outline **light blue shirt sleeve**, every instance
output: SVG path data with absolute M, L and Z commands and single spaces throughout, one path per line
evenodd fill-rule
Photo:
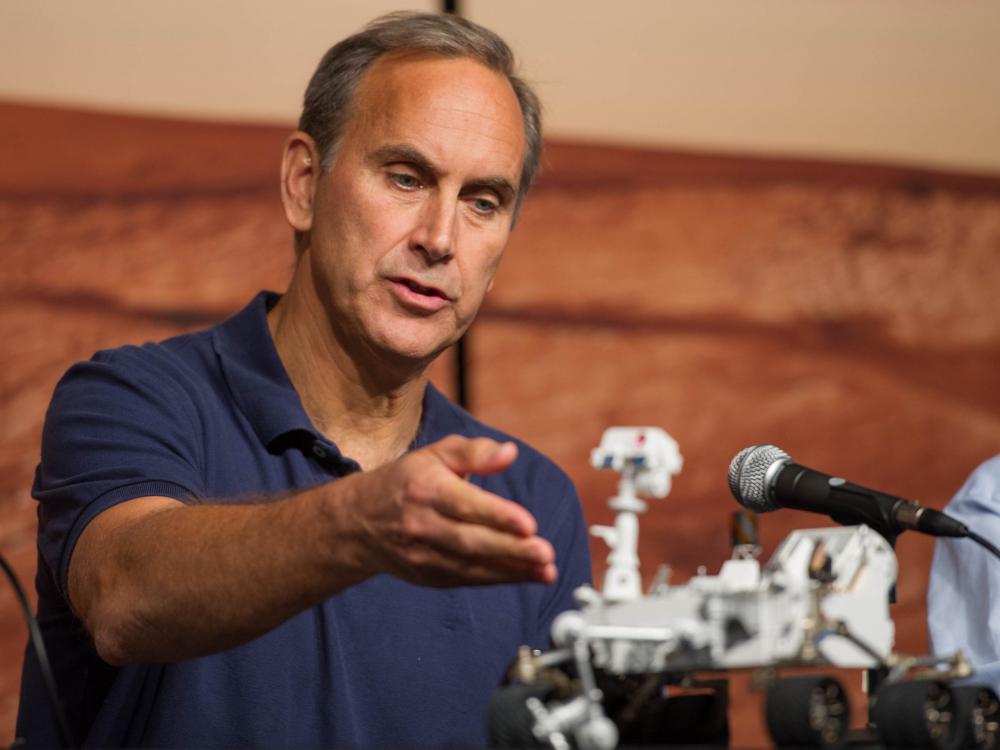
M 961 648 L 977 674 L 969 681 L 978 684 L 987 684 L 1000 692 L 1000 560 L 970 539 L 942 538 L 937 541 L 932 565 L 927 601 L 928 627 L 934 654 L 948 655 Z M 977 468 L 945 509 L 947 513 L 959 519 L 973 531 L 995 545 L 1000 547 L 1000 456 L 996 456 Z

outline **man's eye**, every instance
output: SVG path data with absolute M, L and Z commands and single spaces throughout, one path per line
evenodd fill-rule
M 420 187 L 421 185 L 420 181 L 412 175 L 404 173 L 390 173 L 389 177 L 397 186 L 406 190 L 414 190 Z
M 471 202 L 476 212 L 485 215 L 489 215 L 495 213 L 499 207 L 495 202 L 485 198 L 476 198 Z

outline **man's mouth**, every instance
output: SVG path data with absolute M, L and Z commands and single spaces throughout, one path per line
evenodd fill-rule
M 412 291 L 418 294 L 430 297 L 436 297 L 445 300 L 450 299 L 442 290 L 432 287 L 423 285 L 411 279 L 403 277 L 391 278 L 392 282 L 403 285 Z

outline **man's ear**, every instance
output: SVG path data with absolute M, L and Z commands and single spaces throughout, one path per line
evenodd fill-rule
M 312 225 L 316 179 L 320 172 L 319 155 L 314 141 L 309 135 L 301 131 L 296 131 L 287 140 L 283 154 L 281 174 L 281 193 L 287 222 L 298 232 L 308 232 Z

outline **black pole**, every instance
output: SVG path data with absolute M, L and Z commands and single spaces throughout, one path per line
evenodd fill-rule
M 465 409 L 471 409 L 469 394 L 469 342 L 470 334 L 468 330 L 463 337 L 459 339 L 454 348 L 455 354 L 455 371 L 454 375 L 455 397 L 458 404 Z M 459 0 L 443 0 L 442 13 L 460 15 Z
M 467 331 L 458 341 L 455 346 L 455 371 L 454 375 L 455 397 L 458 404 L 466 410 L 470 409 L 468 381 L 469 380 L 468 365 L 469 356 L 468 349 L 469 332 Z

